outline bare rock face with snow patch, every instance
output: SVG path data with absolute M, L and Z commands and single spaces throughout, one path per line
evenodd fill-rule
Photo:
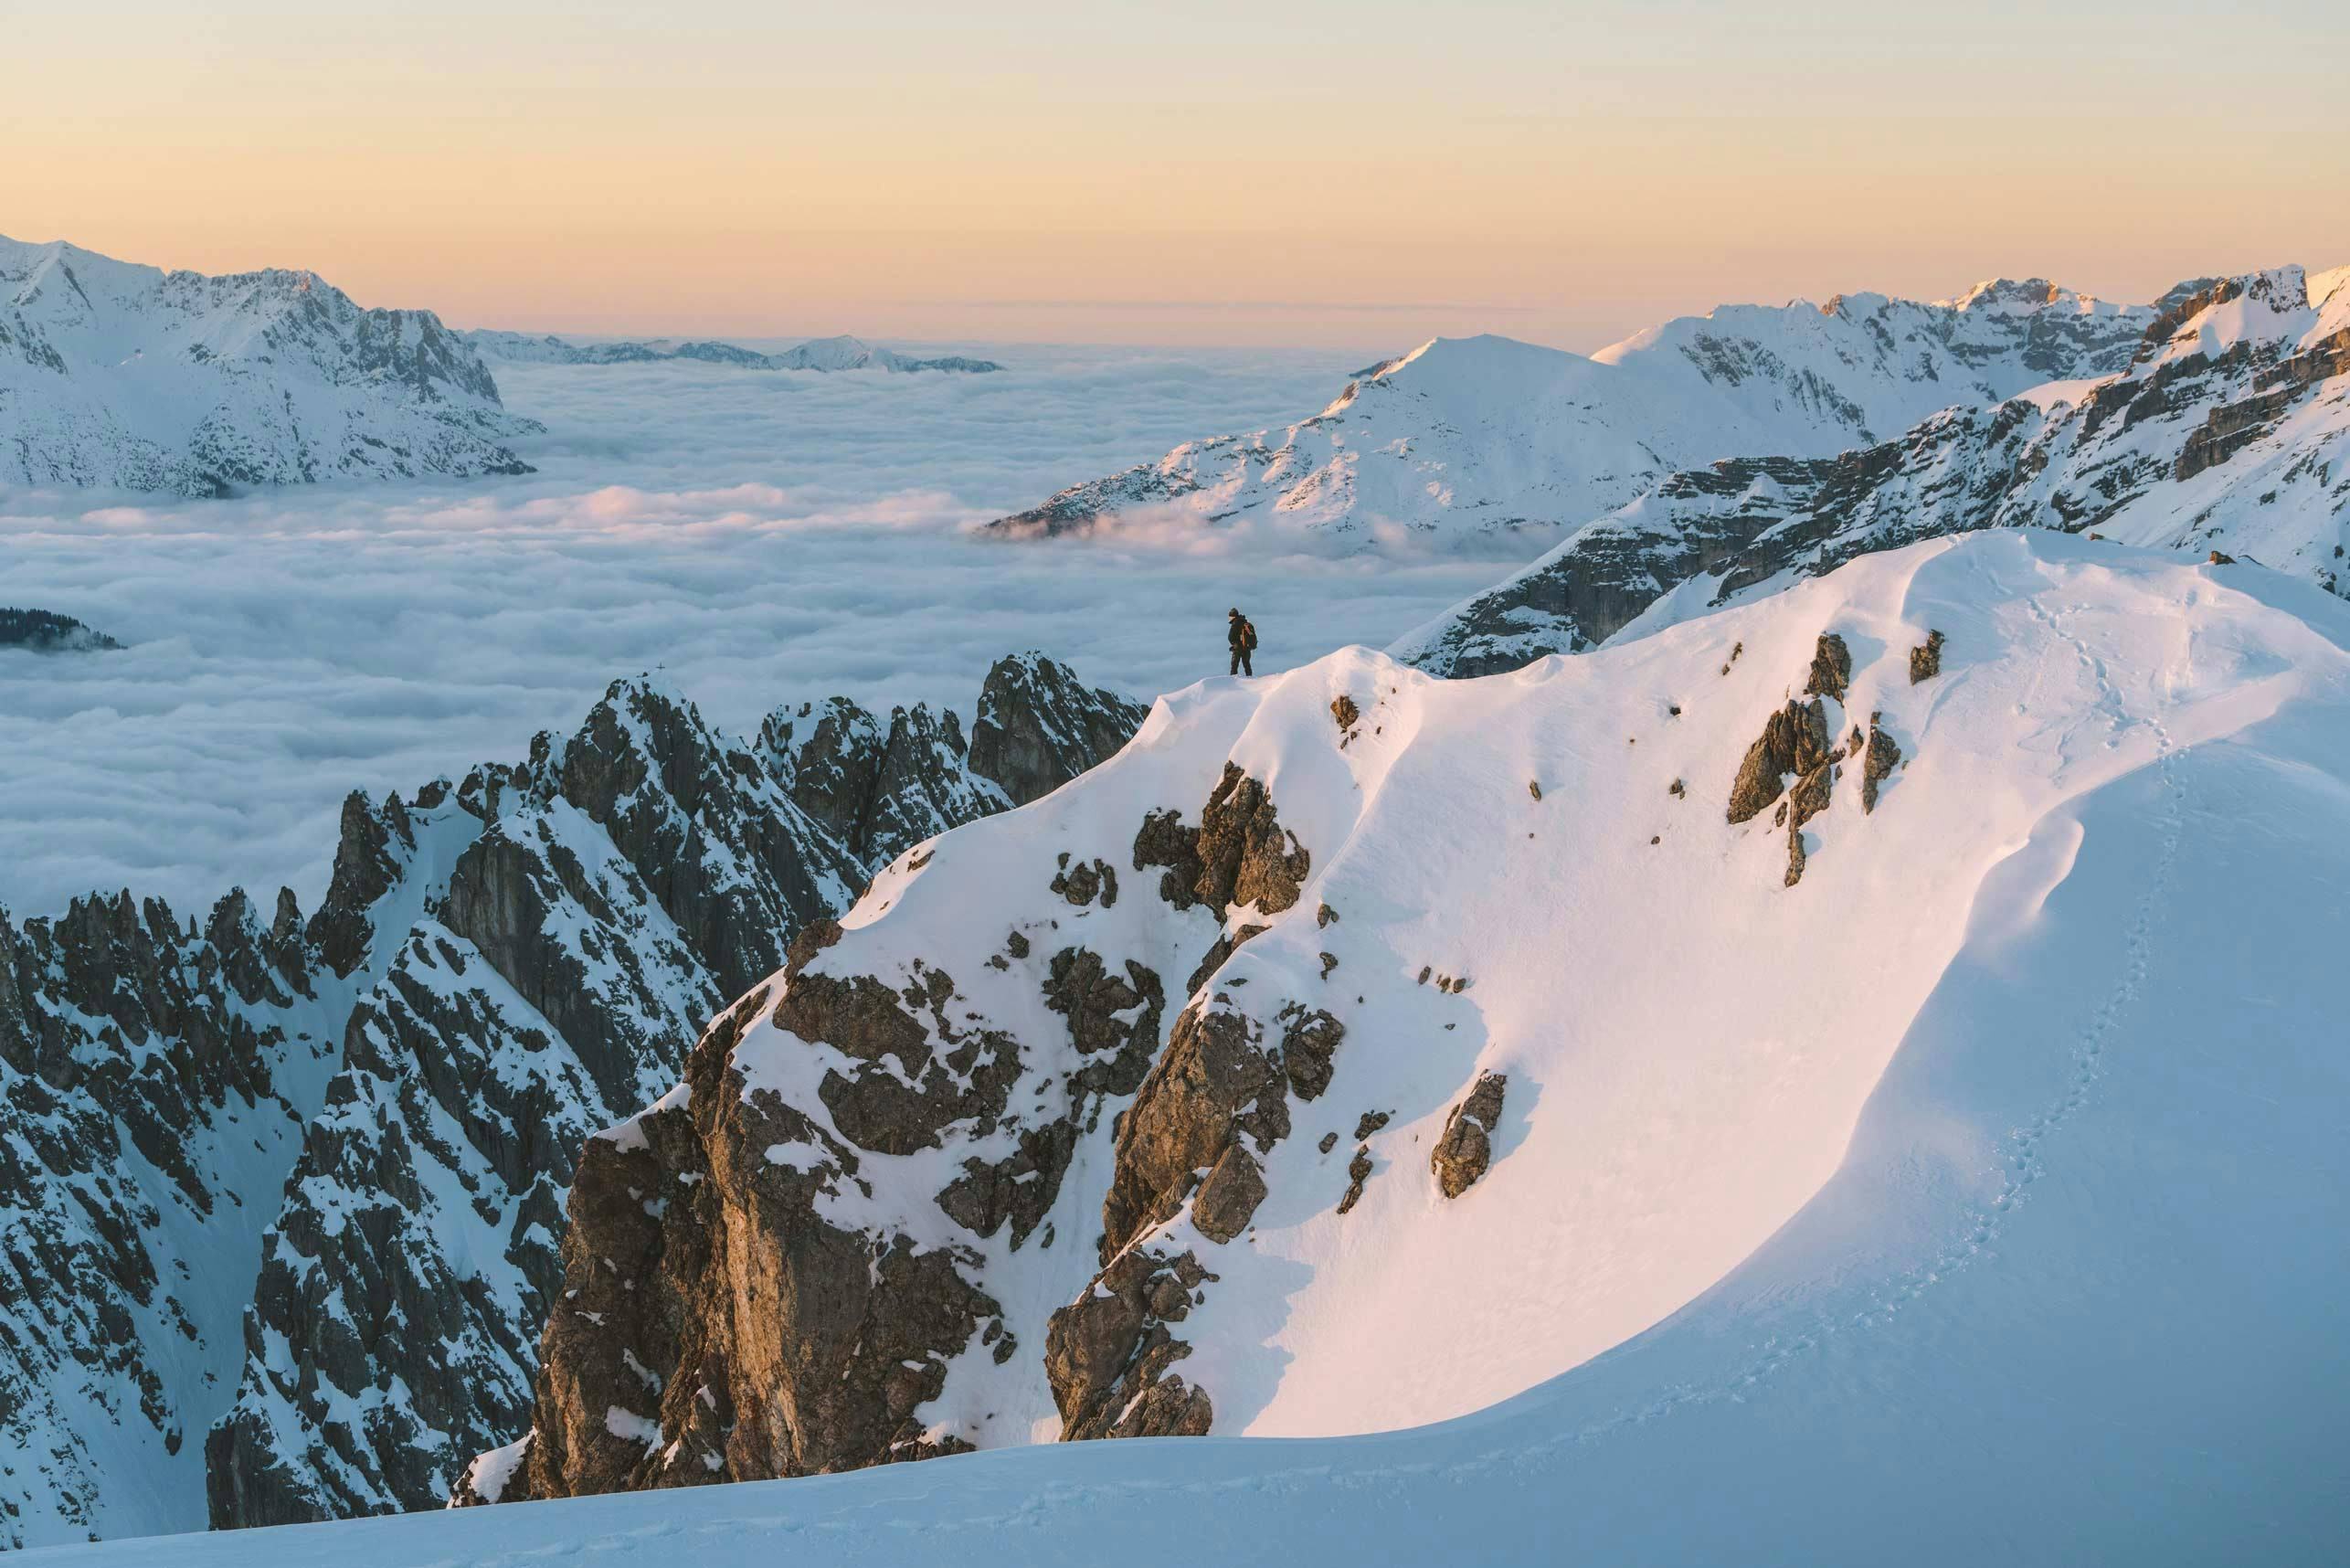
M 1489 1072 L 1481 1074 L 1468 1095 L 1452 1110 L 1431 1155 L 1431 1166 L 1444 1197 L 1457 1199 L 1486 1174 L 1492 1158 L 1491 1139 L 1503 1107 L 1508 1084 L 1507 1075 Z

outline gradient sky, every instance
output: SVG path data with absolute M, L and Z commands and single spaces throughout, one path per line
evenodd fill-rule
M 1479 329 L 1589 350 L 1675 313 L 1863 289 L 1941 297 L 1992 274 L 2044 275 L 2111 298 L 2145 299 L 2179 277 L 2281 263 L 2350 263 L 2350 147 L 2338 69 L 2350 51 L 2350 5 L 1976 5 L 1465 4 L 936 5 L 610 4 L 598 0 L 419 0 L 382 7 L 266 0 L 116 0 L 85 7 L 0 0 L 0 233 L 202 270 L 307 265 L 369 304 L 431 306 L 458 325 L 777 335 L 848 331 L 890 338 L 1392 345 Z

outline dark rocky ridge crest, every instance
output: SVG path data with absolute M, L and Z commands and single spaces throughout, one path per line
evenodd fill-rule
M 526 1427 L 539 1331 L 563 1276 L 564 1201 L 583 1144 L 675 1080 L 686 1043 L 724 1001 L 782 962 L 791 935 L 845 907 L 869 874 L 916 838 L 1011 804 L 1122 740 L 1142 710 L 1032 654 L 990 678 L 987 705 L 1006 752 L 1029 758 L 1026 773 L 1000 781 L 971 768 L 956 726 L 922 708 L 892 718 L 926 739 L 877 768 L 864 747 L 884 724 L 845 704 L 831 737 L 804 735 L 775 770 L 767 749 L 719 736 L 686 702 L 645 681 L 617 682 L 574 734 L 540 736 L 522 763 L 487 765 L 402 796 L 346 800 L 328 896 L 307 921 L 289 891 L 265 917 L 240 890 L 196 923 L 127 895 L 78 901 L 59 918 L 0 923 L 0 1122 L 16 1135 L 0 1164 L 0 1247 L 16 1260 L 12 1335 L 0 1369 L 0 1434 L 48 1457 L 45 1472 L 0 1484 L 1 1518 L 44 1510 L 87 1521 L 124 1485 L 74 1434 L 90 1421 L 151 1434 L 155 1464 L 203 1464 L 216 1525 L 276 1523 L 439 1505 L 471 1455 Z M 865 830 L 844 835 L 798 804 L 791 785 L 819 779 L 806 795 Z M 143 1390 L 133 1409 L 77 1396 L 83 1383 Z M 147 1349 L 188 1340 L 194 1359 Z

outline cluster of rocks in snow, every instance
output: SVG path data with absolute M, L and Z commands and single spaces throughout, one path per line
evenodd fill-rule
M 845 909 L 871 874 L 916 841 L 1049 792 L 1125 741 L 1143 710 L 1028 654 L 990 672 L 973 746 L 954 715 L 916 706 L 882 718 L 842 700 L 780 711 L 747 743 L 721 736 L 685 701 L 644 679 L 616 683 L 572 736 L 540 735 L 522 763 L 488 765 L 401 797 L 346 801 L 329 895 L 306 919 L 288 892 L 267 916 L 234 892 L 199 923 L 128 895 L 79 901 L 57 919 L 0 920 L 0 1192 L 9 1301 L 0 1351 L 0 1539 L 23 1540 L 38 1518 L 106 1534 L 273 1523 L 439 1505 L 474 1453 L 511 1441 L 529 1425 L 538 1335 L 562 1280 L 566 1198 L 583 1144 L 673 1084 L 703 1024 L 782 960 L 791 937 Z
M 121 262 L 60 241 L 37 245 L 0 238 L 0 484 L 116 487 L 209 496 L 249 486 L 310 482 L 327 479 L 514 474 L 531 471 L 506 443 L 542 427 L 504 410 L 493 378 L 474 350 L 428 311 L 364 309 L 311 271 L 279 270 L 213 277 Z

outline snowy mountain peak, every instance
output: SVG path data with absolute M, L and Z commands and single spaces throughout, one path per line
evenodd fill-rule
M 989 533 L 1009 538 L 1116 529 L 1121 515 L 1143 507 L 1193 514 L 1203 526 L 1251 523 L 1299 531 L 1345 549 L 1430 535 L 1490 539 L 1571 528 L 1624 504 L 1675 470 L 1745 453 L 1821 459 L 1876 442 L 1947 408 L 1991 406 L 2049 380 L 2111 374 L 2125 367 L 2154 311 L 2105 304 L 2036 281 L 1990 285 L 1964 306 L 1847 293 L 1823 307 L 1732 305 L 1662 323 L 1587 356 L 1492 336 L 1433 340 L 1409 354 L 1368 367 L 1316 415 L 1286 429 L 1188 442 L 1153 462 L 1064 491 L 1034 508 L 990 524 Z
M 0 238 L 0 284 L 10 302 L 0 317 L 0 484 L 93 485 L 219 494 L 238 486 L 309 482 L 325 478 L 528 472 L 504 441 L 539 427 L 503 410 L 493 378 L 476 355 L 429 311 L 363 309 L 309 270 L 272 270 L 213 277 L 119 261 L 60 241 L 37 245 Z

